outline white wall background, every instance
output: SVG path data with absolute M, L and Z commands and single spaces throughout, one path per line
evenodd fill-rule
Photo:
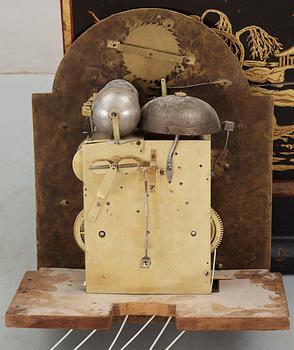
M 62 37 L 61 22 L 59 0 L 0 0 L 0 73 L 54 73 L 62 56 Z
M 47 350 L 66 332 L 63 330 L 5 329 L 4 315 L 24 272 L 36 269 L 34 165 L 33 150 L 31 96 L 33 92 L 50 92 L 54 75 L 45 72 L 54 73 L 62 54 L 61 31 L 59 5 L 59 0 L 0 0 L 0 128 L 1 132 L 0 145 L 0 267 L 0 349 L 15 350 Z M 231 350 L 272 350 L 277 349 L 294 350 L 294 334 L 292 330 L 281 332 L 189 332 L 172 348 L 176 350 L 192 349 Z M 108 349 L 118 325 L 114 325 L 114 330 L 109 332 L 97 332 L 82 349 Z M 160 325 L 151 325 L 128 349 L 135 350 L 148 348 L 159 331 Z M 89 332 L 77 331 L 58 349 L 73 349 Z M 286 276 L 285 281 L 290 311 L 294 314 L 294 277 Z M 162 350 L 176 336 L 177 332 L 172 324 L 156 348 Z M 120 341 L 121 346 L 141 326 L 128 324 Z M 35 73 L 31 74 L 15 74 L 20 72 Z

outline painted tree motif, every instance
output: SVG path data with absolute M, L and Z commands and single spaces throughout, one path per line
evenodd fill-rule
M 253 25 L 244 28 L 237 32 L 236 33 L 236 38 L 241 44 L 241 40 L 240 38 L 242 34 L 247 33 L 247 44 L 250 50 L 250 54 L 253 59 L 258 59 L 261 61 L 265 61 L 272 55 L 276 52 L 280 52 L 283 47 L 281 43 L 274 37 L 269 34 L 263 29 L 257 26 Z
M 204 25 L 209 15 L 215 15 L 219 18 L 214 25 L 209 27 L 217 33 L 228 46 L 238 59 L 242 67 L 243 63 L 244 57 L 244 48 L 242 43 L 236 39 L 235 34 L 234 36 L 232 25 L 227 15 L 220 11 L 215 9 L 208 9 L 197 19 L 201 21 Z
M 216 28 L 219 30 L 226 32 L 230 34 L 233 34 L 232 26 L 230 21 L 228 17 L 222 12 L 218 10 L 214 9 L 209 9 L 205 11 L 200 18 L 201 21 L 204 22 L 206 17 L 210 14 L 214 14 L 218 15 L 219 19 L 215 24 L 215 28 Z

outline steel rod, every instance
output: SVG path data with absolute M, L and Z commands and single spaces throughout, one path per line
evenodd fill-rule
M 154 341 L 149 349 L 150 350 L 154 349 L 155 346 L 165 330 L 170 322 L 172 318 L 173 317 L 169 317 L 162 328 L 158 335 Z
M 134 341 L 137 337 L 148 325 L 155 317 L 157 315 L 153 315 L 140 329 L 122 348 L 120 348 L 120 350 L 124 350 L 128 345 Z
M 78 344 L 73 350 L 77 350 L 77 349 L 81 348 L 82 345 L 91 337 L 92 337 L 92 336 L 96 331 L 97 333 L 97 330 L 93 330 L 90 334 L 83 339 L 83 341 Z
M 73 329 L 70 329 L 56 344 L 52 346 L 49 350 L 53 350 L 57 348 L 73 331 Z
M 149 231 L 149 214 L 148 197 L 148 183 L 146 180 L 144 184 L 145 188 L 145 195 L 144 199 L 145 205 L 145 244 L 144 248 L 145 252 L 145 256 L 148 256 Z
M 128 315 L 126 315 L 121 326 L 118 331 L 113 341 L 108 349 L 109 350 L 111 350 L 115 344 L 124 327 L 126 322 L 128 318 Z
M 168 350 L 182 337 L 186 331 L 185 330 L 181 332 L 168 346 L 169 347 L 164 348 L 164 350 Z

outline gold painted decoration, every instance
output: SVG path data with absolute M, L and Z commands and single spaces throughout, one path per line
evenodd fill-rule
M 247 26 L 234 33 L 232 25 L 227 15 L 216 9 L 208 9 L 200 16 L 191 16 L 204 24 L 206 17 L 212 14 L 218 16 L 218 20 L 211 29 L 221 37 L 238 59 L 247 79 L 250 83 L 254 83 L 251 88 L 252 93 L 259 95 L 272 95 L 275 107 L 294 107 L 294 89 L 278 89 L 283 87 L 285 83 L 285 72 L 294 68 L 294 46 L 283 51 L 283 46 L 279 39 L 271 35 L 262 28 L 256 25 Z M 279 126 L 275 115 L 273 120 L 273 140 L 280 143 L 279 151 L 274 148 L 273 166 L 273 170 L 279 171 L 290 170 L 294 169 L 294 159 L 292 149 L 292 144 L 294 137 L 294 125 Z M 251 59 L 246 59 L 246 51 L 249 51 L 249 55 Z M 264 84 L 266 88 L 256 84 Z
M 67 0 L 61 0 L 60 5 L 61 3 L 62 21 L 63 38 L 64 48 L 65 53 L 70 47 L 73 41 L 73 37 L 72 18 L 72 9 L 71 2 Z
M 252 92 L 257 95 L 270 95 L 273 97 L 274 103 L 276 106 L 283 107 L 294 107 L 294 91 L 293 89 L 279 90 L 270 90 L 257 86 L 253 86 L 251 89 Z M 294 128 L 294 125 L 291 127 Z
M 100 20 L 93 11 L 89 10 L 88 11 L 88 12 L 93 18 L 96 23 L 99 22 L 100 22 Z
M 263 29 L 257 26 L 254 25 L 243 28 L 235 34 L 237 41 L 241 42 L 241 36 L 246 33 L 247 35 L 247 46 L 250 50 L 250 55 L 254 61 L 256 59 L 264 62 L 272 55 L 276 52 L 282 50 L 282 44 L 278 42 L 276 38 L 270 35 Z

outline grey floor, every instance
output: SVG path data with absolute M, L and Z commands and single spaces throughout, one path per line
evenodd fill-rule
M 0 75 L 0 93 L 1 109 L 0 128 L 1 132 L 0 141 L 0 233 L 1 237 L 0 252 L 0 306 L 1 310 L 0 329 L 0 349 L 19 350 L 39 350 L 48 349 L 66 332 L 59 330 L 45 330 L 7 329 L 4 323 L 4 314 L 24 272 L 36 269 L 35 226 L 34 219 L 35 205 L 33 148 L 32 131 L 31 102 L 31 92 L 47 92 L 51 90 L 53 75 Z M 191 332 L 186 334 L 172 349 L 177 350 L 181 349 L 254 350 L 269 350 L 273 349 L 294 350 L 294 332 L 291 330 L 282 332 Z M 97 332 L 81 349 L 106 349 L 110 344 L 119 325 L 115 325 L 113 330 L 109 332 Z M 151 325 L 144 332 L 128 349 L 148 349 L 160 328 L 160 325 Z M 285 276 L 285 284 L 291 314 L 294 314 L 294 276 Z M 76 331 L 59 349 L 73 349 L 89 332 Z M 174 326 L 170 326 L 162 338 L 156 349 L 162 350 L 177 334 Z M 136 331 L 139 325 L 127 325 L 121 339 L 121 347 Z

